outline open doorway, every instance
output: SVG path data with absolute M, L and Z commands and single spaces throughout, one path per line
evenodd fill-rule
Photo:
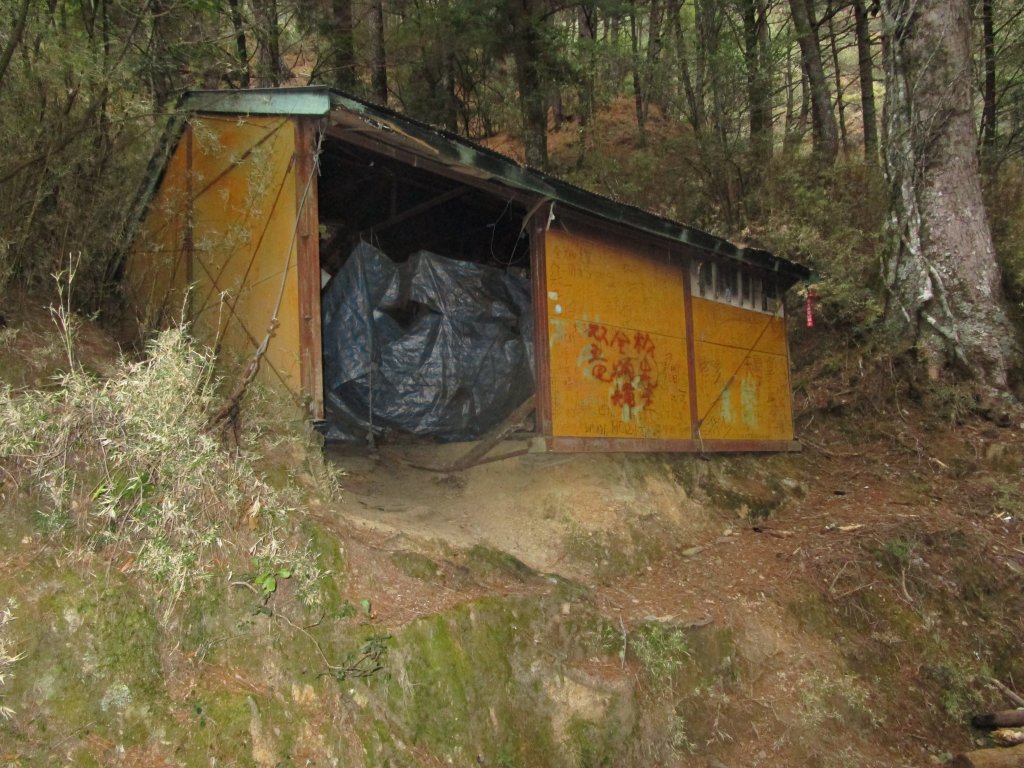
M 533 319 L 530 285 L 531 248 L 524 207 L 515 200 L 328 136 L 323 145 L 318 193 L 325 421 L 324 432 L 329 442 L 373 442 L 390 434 L 403 433 L 448 442 L 477 439 L 502 421 L 534 391 Z

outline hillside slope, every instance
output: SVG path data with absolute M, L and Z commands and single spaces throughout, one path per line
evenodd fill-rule
M 97 412 L 140 378 L 155 388 L 154 368 L 121 367 L 101 330 L 86 323 L 78 330 L 80 370 L 57 384 L 48 375 L 67 366 L 62 338 L 43 309 L 24 298 L 0 332 L 0 374 L 7 385 L 0 423 L 7 441 L 0 462 L 0 588 L 13 618 L 0 625 L 0 703 L 13 712 L 0 721 L 0 754 L 8 765 L 677 766 L 918 766 L 971 746 L 970 713 L 1008 705 L 987 680 L 1022 686 L 1024 441 L 1020 428 L 954 420 L 956 400 L 915 402 L 887 369 L 826 337 L 798 334 L 798 431 L 806 447 L 801 454 L 768 456 L 524 456 L 446 476 L 415 467 L 448 458 L 461 447 L 392 444 L 376 455 L 328 453 L 247 413 L 238 459 L 222 447 L 184 441 L 132 471 L 117 464 L 140 420 L 107 416 L 105 437 L 92 437 Z M 57 444 L 9 439 L 55 421 L 68 426 Z M 192 508 L 210 535 L 193 539 L 167 523 Z M 193 462 L 196 482 L 167 477 L 171 460 Z M 164 345 L 152 354 L 174 361 L 189 351 Z M 176 536 L 193 549 L 189 558 L 173 559 Z M 183 570 L 151 568 L 153 551 Z M 43 487 L 59 464 L 64 487 Z

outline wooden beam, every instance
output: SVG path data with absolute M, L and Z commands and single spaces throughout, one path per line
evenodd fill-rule
M 410 466 L 435 472 L 450 473 L 463 471 L 479 464 L 527 454 L 528 449 L 517 450 L 490 458 L 486 455 L 498 444 L 520 427 L 535 409 L 535 396 L 531 396 L 519 406 L 502 422 L 485 435 L 465 454 L 450 465 L 438 467 L 407 462 Z
M 320 287 L 320 265 L 317 179 L 315 165 L 316 142 L 315 138 L 316 118 L 298 117 L 295 121 L 295 160 L 294 165 L 296 198 L 297 234 L 296 240 L 299 304 L 300 368 L 302 392 L 308 400 L 311 419 L 318 420 L 324 419 L 324 405 Z
M 1024 709 L 1017 710 L 1009 710 L 992 713 L 975 715 L 972 719 L 972 723 L 976 728 L 991 729 L 1013 727 L 1024 727 Z
M 423 156 L 413 152 L 380 142 L 367 132 L 356 130 L 333 124 L 326 133 L 332 138 L 425 171 L 486 192 L 502 200 L 511 200 L 519 203 L 528 208 L 535 204 L 540 196 L 535 193 L 526 193 L 495 181 L 481 172 L 472 173 Z
M 551 368 L 550 355 L 547 276 L 547 261 L 545 237 L 551 209 L 550 202 L 534 212 L 530 227 L 530 258 L 534 343 L 535 388 L 537 405 L 537 432 L 542 435 L 552 435 L 552 419 Z
M 538 449 L 554 453 L 583 453 L 592 452 L 621 453 L 644 452 L 708 453 L 785 452 L 800 452 L 801 446 L 800 442 L 781 440 L 754 440 L 732 439 L 706 440 L 642 438 L 615 438 L 593 437 L 550 436 L 543 438 L 543 446 Z
M 471 190 L 464 186 L 452 189 L 431 199 L 399 213 L 381 222 L 372 225 L 369 230 L 360 233 L 360 237 L 366 239 L 372 239 L 372 235 L 376 234 L 421 215 L 441 205 L 465 195 Z

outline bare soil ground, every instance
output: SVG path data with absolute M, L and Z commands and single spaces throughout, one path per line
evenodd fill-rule
M 798 423 L 803 453 L 771 456 L 522 456 L 448 476 L 412 466 L 447 463 L 466 446 L 391 445 L 375 455 L 334 452 L 329 458 L 347 471 L 344 494 L 323 513 L 347 526 L 352 595 L 371 595 L 381 622 L 397 625 L 484 594 L 546 589 L 543 582 L 460 580 L 459 564 L 467 548 L 482 545 L 508 553 L 536 571 L 575 580 L 590 588 L 594 606 L 624 631 L 650 619 L 688 628 L 713 627 L 731 631 L 740 671 L 738 688 L 706 695 L 716 720 L 681 766 L 929 765 L 970 746 L 976 737 L 965 723 L 970 711 L 1010 705 L 984 683 L 990 674 L 1021 690 L 1023 620 L 1020 584 L 1024 569 L 1023 425 L 1000 429 L 971 417 L 952 424 L 920 403 L 900 402 L 899 393 L 877 397 L 877 384 L 857 365 L 852 389 L 846 371 L 829 378 L 812 369 L 817 386 L 798 379 Z M 395 552 L 425 552 L 439 565 L 437 580 L 411 578 L 395 565 Z M 586 672 L 611 681 L 631 674 L 628 667 L 596 663 Z
M 675 683 L 687 727 L 670 759 L 659 753 L 646 764 L 738 768 L 761 766 L 920 766 L 937 764 L 983 737 L 966 724 L 972 713 L 1010 706 L 987 682 L 994 677 L 1019 692 L 1024 686 L 1024 435 L 1021 422 L 1001 429 L 970 414 L 957 390 L 939 397 L 917 394 L 886 364 L 870 363 L 825 335 L 796 334 L 796 429 L 805 449 L 799 454 L 731 456 L 526 455 L 448 475 L 419 468 L 447 464 L 467 447 L 398 443 L 367 451 L 328 451 L 328 460 L 345 471 L 338 497 L 309 488 L 308 515 L 333 535 L 345 561 L 344 596 L 354 604 L 368 601 L 371 626 L 391 633 L 492 598 L 560 597 L 562 615 L 599 614 L 621 653 L 557 659 L 557 674 L 542 674 L 548 699 L 557 703 L 555 733 L 567 732 L 574 718 L 598 717 L 615 691 L 639 689 L 640 726 L 669 700 L 642 673 L 632 649 L 641 626 L 652 623 L 686 630 L 697 665 L 711 665 L 707 677 Z M 8 309 L 3 376 L 18 387 L 46 386 L 62 355 L 43 314 Z M 234 668 L 184 658 L 163 663 L 177 683 L 167 689 L 172 700 L 192 701 L 196 691 L 226 690 L 267 700 L 284 696 L 237 657 Z M 85 326 L 80 356 L 100 374 L 117 350 L 98 329 Z M 444 764 L 440 756 L 413 743 L 421 765 Z M 539 648 L 537 663 L 554 664 Z

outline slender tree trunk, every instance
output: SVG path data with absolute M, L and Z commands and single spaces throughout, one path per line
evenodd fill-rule
M 829 89 L 822 62 L 820 46 L 811 14 L 810 0 L 789 0 L 793 21 L 802 55 L 804 70 L 808 79 L 814 135 L 814 151 L 816 156 L 823 165 L 833 165 L 838 153 L 838 133 Z
M 864 154 L 867 162 L 873 164 L 878 161 L 878 145 L 877 122 L 874 89 L 874 75 L 869 22 L 863 0 L 854 0 L 855 30 L 858 52 L 858 65 L 863 128 Z
M 768 28 L 767 11 L 763 0 L 745 0 L 742 9 L 744 33 L 744 54 L 749 115 L 749 129 L 752 153 L 757 165 L 764 167 L 772 157 L 772 121 L 771 80 L 766 53 Z
M 792 59 L 792 48 L 787 46 L 785 68 L 786 101 L 783 144 L 783 154 L 788 157 L 796 151 L 801 139 L 801 132 L 797 129 L 798 121 L 796 110 L 796 101 L 797 81 L 794 75 L 794 69 Z
M 1019 346 L 1002 305 L 1000 277 L 982 197 L 972 103 L 971 34 L 968 0 L 881 0 L 884 27 L 890 32 L 885 59 L 886 90 L 885 117 L 889 129 L 885 152 L 886 175 L 890 190 L 890 246 L 882 267 L 888 288 L 887 317 L 910 337 L 934 378 L 944 369 L 955 369 L 975 377 L 985 395 L 996 395 L 1007 390 L 1008 371 L 1019 358 Z
M 382 105 L 387 105 L 388 99 L 388 85 L 385 43 L 385 18 L 383 6 L 383 0 L 371 0 L 369 8 L 369 17 L 371 32 L 371 91 L 375 99 Z
M 348 92 L 354 91 L 356 86 L 355 56 L 353 30 L 352 0 L 331 0 L 332 20 L 332 40 L 334 72 L 334 85 L 340 90 Z
M 622 58 L 619 54 L 619 42 L 621 34 L 622 20 L 622 12 L 618 6 L 613 9 L 608 9 L 605 14 L 605 19 L 608 29 L 608 38 L 610 47 L 613 52 L 610 69 L 610 81 L 617 84 L 621 81 L 624 74 L 624 70 Z
M 540 35 L 540 26 L 543 22 L 541 15 L 535 6 L 536 0 L 507 0 L 506 6 L 511 34 L 510 47 L 515 70 L 523 128 L 524 151 L 527 165 L 544 170 L 547 166 L 547 92 L 544 86 L 541 70 L 542 46 Z
M 694 0 L 695 30 L 695 44 L 693 76 L 695 99 L 701 110 L 703 125 L 708 126 L 708 102 L 707 93 L 709 80 L 713 79 L 713 57 L 718 44 L 718 30 L 714 22 L 715 0 Z
M 442 76 L 444 125 L 448 130 L 454 132 L 458 130 L 459 102 L 457 91 L 456 58 L 455 53 L 451 50 L 446 40 L 445 45 Z
M 646 127 L 647 105 L 643 85 L 643 76 L 641 69 L 640 36 L 641 30 L 635 7 L 630 14 L 631 48 L 632 52 L 631 63 L 632 82 L 634 96 L 635 114 L 638 131 L 638 144 L 641 148 L 646 146 Z
M 659 102 L 655 93 L 656 77 L 659 70 L 659 61 L 664 43 L 664 7 L 661 0 L 649 0 L 650 4 L 647 33 L 647 45 L 643 70 L 643 85 L 645 108 L 645 117 L 649 114 L 650 104 Z
M 97 156 L 96 155 L 97 173 L 101 175 L 109 158 L 112 144 L 110 116 L 108 112 L 110 96 L 110 81 L 104 81 L 97 98 L 98 129 L 95 143 Z M 111 47 L 109 9 L 107 0 L 97 0 L 96 12 L 100 15 L 100 30 L 102 57 L 102 72 L 110 72 L 111 56 Z
M 239 87 L 246 88 L 250 87 L 249 56 L 240 0 L 228 0 L 229 9 L 235 38 L 236 51 L 238 56 L 239 78 Z
M 584 63 L 584 70 L 581 83 L 580 104 L 580 126 L 585 127 L 593 116 L 595 96 L 596 36 L 596 7 L 592 5 L 581 4 L 578 9 L 578 20 L 579 38 L 581 45 L 581 59 Z
M 557 84 L 552 87 L 551 100 L 551 106 L 553 130 L 558 131 L 562 129 L 565 120 L 564 107 L 561 89 Z
M 280 48 L 280 25 L 277 0 L 251 0 L 256 23 L 258 49 L 257 84 L 262 87 L 277 87 L 282 83 L 283 71 Z
M 170 53 L 171 35 L 169 12 L 163 0 L 151 0 L 149 7 L 152 27 L 150 66 L 151 88 L 155 104 L 159 107 L 167 103 L 171 98 L 175 88 L 174 68 Z
M 688 112 L 687 116 L 696 137 L 701 135 L 704 124 L 703 105 L 698 98 L 691 73 L 689 47 L 681 25 L 679 0 L 670 0 L 668 15 L 672 37 L 680 73 L 680 78 Z
M 836 90 L 836 105 L 838 117 L 839 138 L 844 154 L 848 152 L 848 141 L 845 116 L 844 86 L 834 21 L 834 15 L 830 15 L 827 22 L 828 26 L 829 43 L 833 67 Z
M 22 0 L 22 3 L 18 10 L 15 22 L 14 27 L 0 56 L 0 84 L 2 84 L 5 74 L 17 47 L 20 43 L 23 36 L 27 20 L 30 3 L 30 0 Z

